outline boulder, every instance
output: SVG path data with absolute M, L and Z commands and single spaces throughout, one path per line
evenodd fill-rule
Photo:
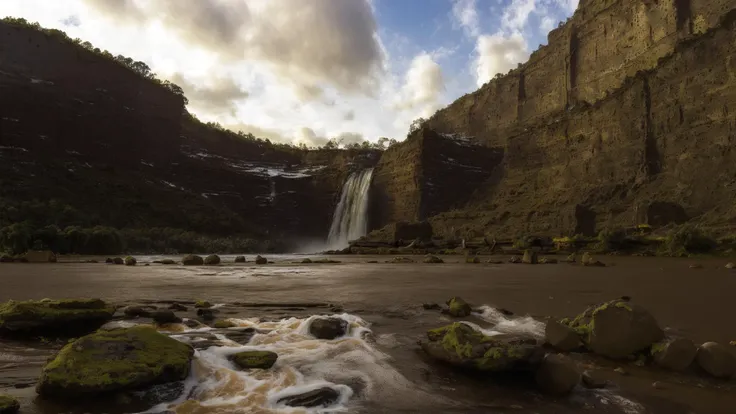
M 604 388 L 607 384 L 606 380 L 600 379 L 595 377 L 592 372 L 588 371 L 584 371 L 582 375 L 582 382 L 583 386 L 589 389 L 597 389 Z
M 211 303 L 205 300 L 199 300 L 195 302 L 194 307 L 197 308 L 209 308 L 213 306 Z
M 717 378 L 728 378 L 736 374 L 736 358 L 732 352 L 727 346 L 714 342 L 708 342 L 703 344 L 698 348 L 695 359 L 700 367 L 709 374 Z
M 204 264 L 207 265 L 219 265 L 221 262 L 220 256 L 214 254 L 212 255 L 208 255 L 204 260 Z
M 15 414 L 20 410 L 20 405 L 18 401 L 13 397 L 6 395 L 0 394 L 0 414 Z
M 214 328 L 221 329 L 225 329 L 237 326 L 232 322 L 228 320 L 217 320 L 213 325 Z
M 164 265 L 173 265 L 177 264 L 177 262 L 171 259 L 164 259 L 158 262 L 161 264 Z
M 423 351 L 433 359 L 461 369 L 467 369 L 496 372 L 530 368 L 534 364 L 543 356 L 543 351 L 533 338 L 527 338 L 515 337 L 507 335 L 487 336 L 464 323 L 454 323 L 447 326 L 427 331 L 427 340 L 420 341 L 420 345 Z
M 25 254 L 25 259 L 30 263 L 53 263 L 57 262 L 57 258 L 55 254 L 51 251 L 45 250 L 47 251 L 30 251 Z
M 335 389 L 328 387 L 322 387 L 310 391 L 299 394 L 283 397 L 277 400 L 277 404 L 281 404 L 293 407 L 306 407 L 310 408 L 315 407 L 326 407 L 331 405 L 338 401 L 340 397 L 340 393 Z
M 538 264 L 538 257 L 537 252 L 530 250 L 526 250 L 524 253 L 522 260 L 522 263 L 529 264 Z
M 118 257 L 111 259 L 113 260 L 113 264 L 118 265 L 124 265 L 125 263 L 124 259 L 119 257 Z
M 521 258 L 517 256 L 514 256 L 509 259 L 509 263 L 517 264 L 522 263 L 522 258 Z
M 344 319 L 331 317 L 327 318 L 316 318 L 312 320 L 309 326 L 309 330 L 310 334 L 319 339 L 331 340 L 346 335 L 349 329 L 348 323 Z
M 263 265 L 268 263 L 268 260 L 265 258 L 259 255 L 257 255 L 255 259 L 255 263 L 259 265 Z
M 424 263 L 436 264 L 440 264 L 445 262 L 440 258 L 436 256 L 432 255 L 427 255 L 426 257 L 425 255 Z
M 475 264 L 480 264 L 481 262 L 480 258 L 477 256 L 471 256 L 473 257 L 466 256 L 466 263 Z
M 138 306 L 132 305 L 124 308 L 123 312 L 126 318 L 151 317 L 151 309 L 143 306 Z
M 256 368 L 261 369 L 268 369 L 272 367 L 278 359 L 278 355 L 276 353 L 269 351 L 243 351 L 229 356 L 230 361 L 231 361 L 241 369 L 252 369 Z
M 565 263 L 566 262 L 569 263 L 575 263 L 576 261 L 576 257 L 575 253 L 573 253 L 566 257 Z
M 82 337 L 67 345 L 44 367 L 36 391 L 43 397 L 63 399 L 97 395 L 105 393 L 138 389 L 183 380 L 188 376 L 193 350 L 190 346 L 162 334 L 148 326 L 137 326 L 129 328 L 101 331 Z
M 547 322 L 545 330 L 545 342 L 558 351 L 567 352 L 573 351 L 582 347 L 583 345 L 577 333 L 570 327 L 555 320 L 551 320 Z
M 691 340 L 684 338 L 669 338 L 651 346 L 651 354 L 656 364 L 663 368 L 677 371 L 681 371 L 687 369 L 691 365 L 697 354 L 697 348 Z
M 124 260 L 124 264 L 127 266 L 134 266 L 137 264 L 137 260 L 135 258 L 131 256 L 127 256 Z
M 0 263 L 12 263 L 14 262 L 14 258 L 8 255 L 0 255 Z
M 170 310 L 177 311 L 187 311 L 188 309 L 187 307 L 178 303 L 172 303 L 172 304 L 168 306 L 169 311 Z
M 234 260 L 234 263 L 245 263 L 246 261 L 246 260 L 245 256 L 236 256 Z
M 0 336 L 13 335 L 28 336 L 69 337 L 94 331 L 107 322 L 112 319 L 115 309 L 99 299 L 85 299 L 51 300 L 46 299 L 39 301 L 26 301 L 22 302 L 10 301 L 0 305 Z
M 200 266 L 204 264 L 204 260 L 201 256 L 193 255 L 188 255 L 182 258 L 182 264 L 186 266 Z
M 732 262 L 728 263 L 725 266 L 726 269 L 732 269 L 736 268 L 736 264 Z
M 650 348 L 652 344 L 663 339 L 664 333 L 651 314 L 642 307 L 622 299 L 618 299 L 588 308 L 568 325 L 580 335 L 587 348 L 596 353 L 611 358 L 625 358 L 634 353 Z
M 535 376 L 536 383 L 545 393 L 556 395 L 563 395 L 568 394 L 580 383 L 581 375 L 573 361 L 563 355 L 557 354 L 547 354 L 537 369 Z
M 593 256 L 588 252 L 585 252 L 582 257 L 581 262 L 584 266 L 597 267 L 605 267 L 605 264 L 599 261 L 595 260 Z
M 151 317 L 155 323 L 160 325 L 176 323 L 182 323 L 182 319 L 174 314 L 174 312 L 170 310 L 158 310 L 151 313 Z
M 467 303 L 460 297 L 453 297 L 446 302 L 449 307 L 449 314 L 455 317 L 465 317 L 470 315 L 472 310 L 471 306 Z
M 209 321 L 214 320 L 215 318 L 215 313 L 217 313 L 215 309 L 207 308 L 201 308 L 197 310 L 197 315 L 204 320 Z
M 388 262 L 390 263 L 401 263 L 406 264 L 410 263 L 414 263 L 416 262 L 412 259 L 408 257 L 395 257 Z

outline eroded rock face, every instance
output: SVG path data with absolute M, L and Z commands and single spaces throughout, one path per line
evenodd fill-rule
M 230 356 L 229 359 L 241 369 L 269 369 L 276 363 L 278 356 L 276 353 L 269 351 L 243 351 Z
M 107 305 L 103 300 L 95 299 L 47 300 L 22 302 L 10 301 L 0 305 L 0 335 L 16 335 L 63 336 L 73 336 L 90 332 L 98 328 L 110 320 L 115 312 L 115 308 Z
M 699 347 L 695 358 L 698 364 L 704 371 L 713 376 L 719 378 L 728 378 L 736 374 L 736 358 L 730 349 L 724 345 L 714 342 L 708 342 L 703 344 Z
M 537 369 L 535 379 L 540 388 L 547 393 L 555 395 L 562 395 L 570 393 L 581 380 L 581 375 L 574 362 L 567 357 L 559 354 L 547 354 Z
M 331 340 L 343 336 L 348 332 L 349 327 L 348 322 L 340 318 L 314 318 L 310 324 L 309 329 L 310 334 L 319 339 Z
M 447 326 L 427 331 L 427 340 L 420 341 L 420 346 L 429 356 L 438 361 L 460 368 L 494 372 L 521 369 L 527 369 L 532 365 L 538 363 L 543 355 L 541 348 L 534 339 L 501 335 L 489 337 L 463 323 L 455 323 Z
M 690 339 L 682 338 L 669 338 L 665 340 L 654 344 L 651 348 L 651 353 L 656 364 L 663 368 L 678 371 L 684 370 L 692 364 L 696 356 L 697 348 Z
M 116 391 L 130 390 L 183 380 L 189 373 L 193 350 L 190 346 L 159 333 L 153 328 L 141 326 L 131 328 L 101 331 L 80 338 L 64 347 L 44 368 L 36 390 L 41 396 L 61 399 L 65 399 Z

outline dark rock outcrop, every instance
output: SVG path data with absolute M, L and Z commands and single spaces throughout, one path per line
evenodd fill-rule
M 558 351 L 569 352 L 581 348 L 583 345 L 577 333 L 570 327 L 555 320 L 551 320 L 547 322 L 545 330 L 545 342 Z
M 255 263 L 259 265 L 263 265 L 268 263 L 268 260 L 265 258 L 259 255 L 257 255 L 255 259 Z
M 703 344 L 698 348 L 695 360 L 702 369 L 709 374 L 717 378 L 729 378 L 736 374 L 736 357 L 732 351 L 727 346 L 714 342 L 708 342 Z
M 279 356 L 275 353 L 270 351 L 243 351 L 229 356 L 229 359 L 235 364 L 242 369 L 270 369 L 276 362 Z
M 684 338 L 668 338 L 663 341 L 656 343 L 651 347 L 651 354 L 656 364 L 660 367 L 677 371 L 681 371 L 687 369 L 693 362 L 696 356 L 698 349 L 691 340 Z
M 164 324 L 181 323 L 183 319 L 175 315 L 173 311 L 169 310 L 157 310 L 152 312 L 150 316 L 156 324 Z
M 124 264 L 127 266 L 134 266 L 137 264 L 137 260 L 135 258 L 131 256 L 127 256 L 124 260 Z
M 204 264 L 207 265 L 216 265 L 220 264 L 221 260 L 219 256 L 217 255 L 208 255 L 204 260 Z
M 562 395 L 570 393 L 581 381 L 581 375 L 572 360 L 560 354 L 547 354 L 542 361 L 536 371 L 535 378 L 538 385 L 544 392 L 555 395 Z
M 319 339 L 331 340 L 346 335 L 349 329 L 348 323 L 344 319 L 331 317 L 329 318 L 316 318 L 312 320 L 309 326 L 309 330 L 310 334 Z
M 19 411 L 20 407 L 18 400 L 13 397 L 6 395 L 0 394 L 0 414 L 15 414 Z
M 449 307 L 448 312 L 451 316 L 458 317 L 465 317 L 470 315 L 472 311 L 471 306 L 460 297 L 453 297 L 446 302 Z
M 243 255 L 239 256 L 236 256 L 234 260 L 235 263 L 245 263 L 246 261 L 246 260 L 245 256 L 241 256 Z
M 182 264 L 186 266 L 199 266 L 204 265 L 204 260 L 201 256 L 195 255 L 188 255 L 182 258 Z
M 53 300 L 46 299 L 39 301 L 28 301 L 22 302 L 10 301 L 0 305 L 0 335 L 40 336 L 53 337 L 72 337 L 79 334 L 85 334 L 98 328 L 110 320 L 115 312 L 115 308 L 108 306 L 104 301 L 97 299 L 85 299 Z

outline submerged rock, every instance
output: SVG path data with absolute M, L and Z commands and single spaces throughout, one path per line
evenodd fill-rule
M 651 348 L 651 354 L 656 364 L 663 368 L 678 371 L 684 370 L 691 365 L 697 353 L 697 348 L 691 340 L 684 338 L 670 338 L 654 344 Z
M 310 258 L 306 258 L 301 261 L 302 264 L 309 264 L 313 263 L 311 259 Z
M 440 258 L 436 256 L 432 255 L 427 255 L 426 257 L 425 255 L 424 263 L 435 264 L 440 264 L 445 262 Z
M 217 265 L 221 263 L 221 259 L 218 255 L 212 254 L 214 255 L 208 255 L 204 260 L 204 264 L 207 265 Z
M 551 320 L 547 322 L 545 330 L 545 339 L 547 344 L 548 344 L 558 351 L 569 352 L 581 348 L 583 345 L 577 333 L 570 327 L 555 320 Z
M 414 263 L 416 262 L 412 259 L 404 256 L 405 257 L 395 257 L 389 261 L 387 262 L 389 263 L 406 264 L 410 263 Z
M 127 266 L 134 266 L 137 264 L 137 260 L 135 258 L 131 256 L 127 256 L 124 260 L 124 264 Z
M 326 407 L 331 405 L 338 401 L 340 397 L 340 393 L 335 389 L 328 387 L 323 387 L 314 390 L 299 394 L 280 398 L 276 403 L 294 407 Z
M 600 305 L 588 308 L 585 312 L 577 316 L 569 325 L 578 334 L 589 349 L 598 354 L 612 358 L 625 358 L 634 353 L 650 348 L 652 344 L 663 339 L 664 333 L 651 314 L 642 307 L 621 299 L 617 299 Z
M 123 258 L 117 257 L 113 259 L 113 263 L 116 265 L 121 265 L 125 264 L 125 262 Z
M 535 379 L 540 388 L 547 393 L 557 395 L 562 395 L 570 393 L 581 380 L 581 375 L 573 361 L 563 355 L 557 354 L 548 354 L 543 359 L 535 374 Z
M 606 380 L 597 378 L 589 371 L 584 371 L 581 377 L 583 386 L 589 389 L 596 389 L 605 388 L 607 384 Z
M 20 405 L 18 401 L 13 397 L 6 395 L 0 395 L 0 414 L 15 414 L 20 410 Z
M 509 263 L 516 264 L 522 263 L 522 258 L 521 258 L 517 256 L 514 256 L 509 259 Z
M 736 374 L 736 357 L 729 348 L 724 345 L 714 342 L 708 342 L 703 344 L 697 349 L 696 360 L 699 366 L 707 373 L 717 378 L 728 378 Z
M 168 309 L 176 311 L 187 311 L 188 309 L 187 307 L 178 303 L 172 303 L 172 304 L 168 306 Z
M 209 302 L 205 300 L 199 300 L 195 302 L 194 307 L 197 308 L 208 308 L 212 307 L 212 304 Z
M 124 307 L 123 312 L 126 318 L 150 317 L 151 315 L 152 309 L 142 306 L 138 306 L 133 305 Z
M 242 345 L 247 345 L 255 334 L 256 330 L 251 327 L 247 327 L 249 328 L 230 329 L 218 333 L 223 334 L 226 338 L 232 341 Z
M 153 327 L 137 326 L 131 328 L 101 331 L 80 338 L 64 347 L 44 368 L 36 390 L 41 396 L 64 399 L 117 391 L 132 390 L 185 379 L 189 373 L 193 350 L 190 346 L 159 333 Z
M 164 259 L 159 261 L 159 263 L 163 265 L 173 265 L 177 264 L 177 262 L 171 259 Z
M 599 261 L 595 260 L 593 256 L 588 252 L 585 252 L 582 257 L 581 262 L 584 266 L 597 267 L 605 267 L 605 264 Z
M 526 250 L 524 253 L 522 260 L 522 263 L 529 264 L 538 264 L 538 259 L 537 252 L 530 250 Z
M 454 323 L 447 326 L 427 331 L 427 341 L 420 341 L 421 348 L 433 359 L 461 368 L 483 371 L 504 371 L 528 368 L 542 357 L 543 352 L 534 339 L 514 337 L 506 335 L 501 335 L 490 337 L 463 323 Z
M 204 320 L 208 321 L 216 319 L 215 318 L 216 309 L 207 308 L 201 308 L 197 310 L 197 315 Z
M 460 297 L 454 297 L 447 301 L 447 305 L 449 306 L 449 314 L 455 317 L 465 317 L 470 315 L 472 310 L 471 306 L 467 303 Z
M 108 305 L 100 299 L 85 299 L 51 300 L 46 299 L 39 301 L 28 301 L 22 302 L 10 301 L 0 305 L 0 335 L 18 335 L 63 336 L 73 336 L 90 332 L 95 330 L 110 320 L 115 312 L 115 308 Z
M 245 256 L 236 256 L 234 260 L 235 263 L 245 263 L 246 261 L 246 260 Z
M 539 264 L 558 264 L 558 260 L 553 258 L 550 258 L 544 257 L 540 259 L 539 260 Z
M 268 263 L 268 260 L 265 258 L 259 255 L 257 255 L 255 259 L 255 263 L 259 265 L 263 265 Z
M 214 328 L 221 329 L 225 329 L 237 326 L 232 322 L 228 320 L 217 320 L 213 325 Z
M 182 258 L 182 264 L 186 266 L 200 266 L 204 264 L 204 260 L 201 256 L 193 255 L 188 255 Z
M 105 263 L 108 264 L 113 264 L 114 262 L 113 258 L 106 258 Z
M 480 258 L 478 256 L 475 256 L 471 257 L 466 257 L 466 263 L 475 264 L 480 264 L 481 262 Z
M 269 351 L 244 351 L 231 355 L 229 358 L 233 363 L 242 369 L 252 369 L 256 368 L 261 369 L 268 369 L 272 367 L 278 359 L 278 355 L 276 353 Z
M 151 313 L 151 316 L 154 322 L 158 324 L 162 324 L 181 323 L 183 319 L 175 315 L 173 311 L 169 310 L 158 310 Z
M 424 310 L 440 310 L 441 308 L 442 307 L 438 304 L 434 303 L 425 303 L 422 305 Z
M 349 327 L 348 322 L 340 318 L 333 318 L 316 318 L 312 320 L 309 326 L 309 330 L 310 334 L 319 339 L 331 340 L 343 336 L 348 332 Z

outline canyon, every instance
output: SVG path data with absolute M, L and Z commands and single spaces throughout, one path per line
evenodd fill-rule
M 0 214 L 0 227 L 13 222 L 12 212 L 32 200 L 51 200 L 81 214 L 84 220 L 50 216 L 45 224 L 140 228 L 161 227 L 180 228 L 211 235 L 243 235 L 259 239 L 290 239 L 294 245 L 310 240 L 327 240 L 344 183 L 351 175 L 373 168 L 361 225 L 373 233 L 366 238 L 380 240 L 394 223 L 428 221 L 435 236 L 449 238 L 595 235 L 604 230 L 646 224 L 654 228 L 692 222 L 718 234 L 736 232 L 736 151 L 736 67 L 736 2 L 732 0 L 582 0 L 572 18 L 549 33 L 548 44 L 537 49 L 525 63 L 438 111 L 402 142 L 385 150 L 302 150 L 261 140 L 250 140 L 200 122 L 185 110 L 182 97 L 110 60 L 47 32 L 0 21 L 0 196 L 12 206 Z

